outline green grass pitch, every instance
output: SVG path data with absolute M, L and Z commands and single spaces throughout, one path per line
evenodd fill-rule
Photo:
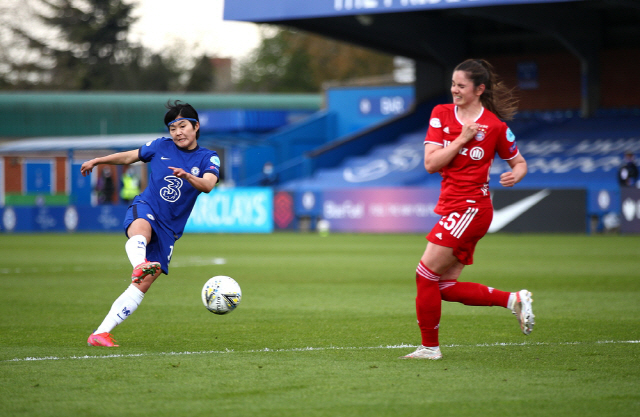
M 475 264 L 464 271 L 460 281 L 472 281 L 511 291 L 527 288 L 533 292 L 536 325 L 531 336 L 523 336 L 514 317 L 505 309 L 444 303 L 440 335 L 444 358 L 440 361 L 398 360 L 399 356 L 411 352 L 420 340 L 415 315 L 415 268 L 427 242 L 422 235 L 306 234 L 278 233 L 267 235 L 186 234 L 176 245 L 169 276 L 160 276 L 137 311 L 113 332 L 120 348 L 87 347 L 86 338 L 100 323 L 117 296 L 128 286 L 131 268 L 124 252 L 125 237 L 119 234 L 0 234 L 0 416 L 509 416 L 640 416 L 640 236 L 528 235 L 497 234 L 484 237 L 476 251 Z M 239 281 L 244 293 L 239 309 L 223 317 L 209 313 L 200 302 L 200 290 L 208 277 L 227 274 Z

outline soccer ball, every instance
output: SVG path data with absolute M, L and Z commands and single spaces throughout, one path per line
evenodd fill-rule
M 239 304 L 241 300 L 242 294 L 240 286 L 233 278 L 226 276 L 216 276 L 209 279 L 205 284 L 202 290 L 202 301 L 205 307 L 212 313 L 221 315 L 226 314 L 234 310 Z

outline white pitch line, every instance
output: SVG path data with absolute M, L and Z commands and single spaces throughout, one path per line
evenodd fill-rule
M 213 354 L 246 353 L 281 352 L 327 351 L 334 350 L 356 350 L 389 349 L 417 348 L 417 345 L 400 344 L 402 345 L 393 345 L 369 347 L 339 347 L 335 346 L 325 347 L 309 347 L 299 348 L 277 349 L 266 348 L 260 349 L 240 351 L 236 351 L 228 349 L 222 350 L 170 352 L 127 354 L 91 355 L 59 357 L 53 356 L 17 358 L 0 361 L 3 362 L 19 362 L 42 361 L 67 360 L 98 359 L 124 358 L 139 357 L 166 356 L 200 355 Z M 452 344 L 441 346 L 446 348 L 469 347 L 491 347 L 514 346 L 568 345 L 591 344 L 640 344 L 640 340 L 617 341 L 613 340 L 604 340 L 606 341 L 586 342 L 563 342 L 559 343 L 539 342 L 531 343 L 527 342 L 517 343 L 507 343 L 501 342 L 470 345 Z

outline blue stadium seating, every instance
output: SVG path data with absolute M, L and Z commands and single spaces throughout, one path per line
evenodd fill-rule
M 640 117 L 632 112 L 603 112 L 590 119 L 581 119 L 576 111 L 549 111 L 524 114 L 508 124 L 516 134 L 518 146 L 528 162 L 529 174 L 517 187 L 524 188 L 587 189 L 589 193 L 589 213 L 599 214 L 619 209 L 617 173 L 626 149 L 640 154 Z M 430 175 L 423 169 L 423 139 L 427 128 L 426 123 L 423 128 L 407 133 L 399 132 L 395 139 L 387 143 L 378 145 L 364 155 L 347 157 L 336 167 L 318 169 L 311 177 L 286 182 L 281 188 L 300 191 L 307 190 L 318 191 L 328 189 L 358 187 L 419 186 L 439 186 L 439 174 Z M 498 182 L 499 174 L 508 168 L 507 163 L 497 158 L 492 169 L 490 185 L 493 189 L 500 187 Z M 603 205 L 598 197 L 604 189 L 608 194 L 609 204 Z

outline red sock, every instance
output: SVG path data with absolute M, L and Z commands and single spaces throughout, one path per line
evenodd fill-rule
M 466 305 L 475 306 L 499 306 L 506 307 L 511 293 L 502 291 L 476 283 L 468 282 L 446 281 L 441 281 L 439 286 L 442 299 L 449 302 L 458 302 Z
M 418 323 L 420 328 L 423 346 L 434 347 L 439 345 L 438 334 L 439 324 L 441 316 L 441 298 L 438 283 L 440 275 L 436 274 L 430 270 L 420 261 L 416 271 L 417 294 L 416 301 L 416 308 Z

